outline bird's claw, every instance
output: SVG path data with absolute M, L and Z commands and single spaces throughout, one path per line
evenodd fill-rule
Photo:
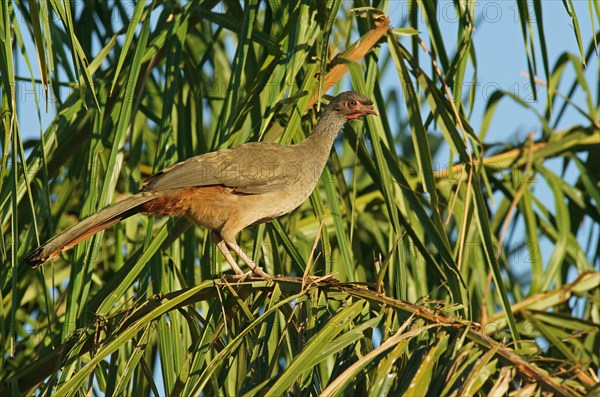
M 250 278 L 260 278 L 262 279 L 271 278 L 273 277 L 263 271 L 261 267 L 256 266 L 255 268 L 245 273 L 239 274 L 228 275 L 224 275 L 224 279 L 239 283 L 243 282 Z
M 260 278 L 273 278 L 269 274 L 263 271 L 261 267 L 257 266 L 255 266 L 251 271 L 251 273 L 254 273 L 254 275 Z

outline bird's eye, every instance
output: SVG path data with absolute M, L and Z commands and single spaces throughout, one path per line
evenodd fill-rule
M 355 107 L 357 104 L 358 103 L 354 100 L 350 100 L 348 103 L 350 107 Z

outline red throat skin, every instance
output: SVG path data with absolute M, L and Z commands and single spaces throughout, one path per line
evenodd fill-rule
M 353 113 L 345 116 L 347 120 L 348 119 L 355 119 L 359 117 L 363 116 L 366 114 L 359 112 L 355 113 Z

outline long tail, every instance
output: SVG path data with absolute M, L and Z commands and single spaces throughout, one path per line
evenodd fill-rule
M 25 258 L 25 262 L 32 267 L 38 266 L 50 259 L 65 251 L 102 230 L 112 225 L 141 211 L 143 204 L 156 198 L 155 194 L 139 193 L 116 203 L 83 220 L 50 239 L 39 247 L 28 254 Z

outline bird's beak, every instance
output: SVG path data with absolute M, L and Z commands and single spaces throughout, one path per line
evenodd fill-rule
M 364 108 L 362 109 L 365 115 L 371 114 L 372 115 L 379 116 L 379 114 L 375 108 L 374 109 L 373 105 L 367 105 L 362 107 Z
M 378 116 L 379 115 L 378 113 L 373 106 L 374 105 L 361 105 L 355 112 L 350 114 L 346 115 L 346 119 L 356 119 L 370 114 Z

